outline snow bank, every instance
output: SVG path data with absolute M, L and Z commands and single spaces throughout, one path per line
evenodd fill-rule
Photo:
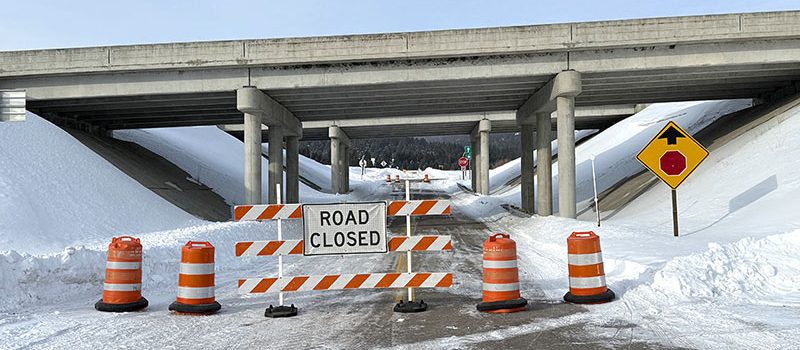
M 147 232 L 184 226 L 197 221 L 191 216 L 164 200 L 123 173 L 59 128 L 31 113 L 24 123 L 0 123 L 0 207 L 0 251 L 11 249 L 29 253 L 44 253 L 61 251 L 67 246 L 79 244 L 88 240 L 106 239 L 114 235 Z

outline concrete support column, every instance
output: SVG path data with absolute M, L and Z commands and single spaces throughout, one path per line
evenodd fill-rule
M 521 156 L 521 208 L 525 213 L 534 214 L 534 159 L 533 155 L 534 147 L 534 126 L 529 124 L 522 124 L 520 134 Z
M 282 193 L 283 187 L 283 157 L 283 137 L 284 133 L 283 127 L 277 126 L 270 126 L 268 130 L 269 144 L 269 165 L 268 163 L 269 178 L 268 201 L 272 204 L 277 203 L 278 190 L 276 186 L 280 185 Z M 283 194 L 281 197 L 284 198 Z
M 575 149 L 574 138 L 575 114 L 575 97 L 582 92 L 581 73 L 573 70 L 565 70 L 558 74 L 546 84 L 531 95 L 517 110 L 516 119 L 519 125 L 538 123 L 537 131 L 539 135 L 537 145 L 539 197 L 538 202 L 540 215 L 550 215 L 551 197 L 550 154 L 550 114 L 555 110 L 557 114 L 558 143 L 559 162 L 559 214 L 563 217 L 576 218 Z
M 350 173 L 349 169 L 350 163 L 350 151 L 351 149 L 349 144 L 345 144 L 345 146 L 341 148 L 343 154 L 341 158 L 343 162 L 342 166 L 343 176 L 343 182 L 342 186 L 344 193 L 348 193 L 350 190 L 349 183 Z
M 537 200 L 538 214 L 541 216 L 547 216 L 552 215 L 552 152 L 551 148 L 552 132 L 551 117 L 550 113 L 536 113 L 537 125 L 537 146 L 537 164 L 536 169 L 538 193 Z
M 349 190 L 349 168 L 348 170 L 350 141 L 346 133 L 337 126 L 329 126 L 329 136 L 331 140 L 331 185 L 333 193 L 347 193 Z
M 331 169 L 331 189 L 333 193 L 342 193 L 340 176 L 341 172 L 340 168 L 341 164 L 340 159 L 342 153 L 340 150 L 341 145 L 340 141 L 336 138 L 331 138 L 331 142 L 330 153 L 331 159 L 330 163 Z
M 557 125 L 558 167 L 559 216 L 567 218 L 576 218 L 576 175 L 575 152 L 575 140 L 574 97 L 571 96 L 565 97 L 558 96 L 556 100 Z
M 250 204 L 261 204 L 261 159 L 262 153 L 261 142 L 262 124 L 268 126 L 268 136 L 270 144 L 269 151 L 270 160 L 268 165 L 269 179 L 268 197 L 269 203 L 275 203 L 277 198 L 277 184 L 283 184 L 283 142 L 284 136 L 302 137 L 302 123 L 289 111 L 255 86 L 245 86 L 236 90 L 236 105 L 238 110 L 245 114 L 245 123 L 243 127 L 245 135 L 245 203 Z
M 488 195 L 490 190 L 489 179 L 490 158 L 489 155 L 489 132 L 491 129 L 491 122 L 486 119 L 479 121 L 480 152 L 479 179 L 480 177 L 479 193 L 483 195 Z
M 262 183 L 261 170 L 262 151 L 261 146 L 262 141 L 261 118 L 257 115 L 246 113 L 244 115 L 244 196 L 245 204 L 261 204 Z
M 286 146 L 286 181 L 285 190 L 286 194 L 285 203 L 299 203 L 299 138 L 295 136 L 285 136 Z
M 471 188 L 473 192 L 478 193 L 478 183 L 477 181 L 478 177 L 477 172 L 478 174 L 478 158 L 479 148 L 477 145 L 477 138 L 473 136 L 470 139 L 470 143 L 472 152 L 472 156 L 469 161 L 470 172 L 471 182 Z

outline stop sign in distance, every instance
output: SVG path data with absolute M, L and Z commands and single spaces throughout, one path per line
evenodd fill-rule
M 678 176 L 682 174 L 686 169 L 687 165 L 686 158 L 681 152 L 675 150 L 671 150 L 664 153 L 659 160 L 659 165 L 661 170 L 666 174 L 670 176 Z
M 468 164 L 468 160 L 464 157 L 460 157 L 458 161 L 458 165 L 461 167 L 466 167 Z

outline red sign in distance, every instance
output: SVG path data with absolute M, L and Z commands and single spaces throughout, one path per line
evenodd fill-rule
M 664 153 L 659 160 L 660 168 L 664 173 L 670 176 L 678 176 L 682 174 L 686 169 L 687 165 L 686 158 L 683 154 L 675 150 L 671 150 Z
M 463 157 L 460 157 L 458 160 L 458 165 L 463 168 L 464 166 L 465 168 L 468 164 L 468 162 L 467 158 Z

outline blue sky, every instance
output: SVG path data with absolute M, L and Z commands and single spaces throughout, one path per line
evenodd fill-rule
M 800 1 L 794 0 L 586 0 L 533 1 L 415 0 L 375 1 L 363 0 L 332 1 L 312 0 L 255 1 L 223 0 L 162 1 L 150 0 L 126 1 L 98 0 L 0 0 L 0 51 L 48 48 L 213 40 L 287 37 L 428 30 L 534 24 L 721 13 L 769 11 L 800 9 Z

